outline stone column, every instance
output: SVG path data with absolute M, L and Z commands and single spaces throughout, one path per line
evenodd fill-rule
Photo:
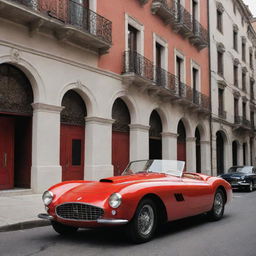
M 113 176 L 112 153 L 112 125 L 115 120 L 96 117 L 86 117 L 85 142 L 85 167 L 84 176 L 85 180 L 98 180 L 105 177 Z
M 131 124 L 130 127 L 130 161 L 146 159 L 150 158 L 149 157 L 149 131 L 150 127 L 145 125 L 137 124 Z
M 202 173 L 209 175 L 212 175 L 211 164 L 211 154 L 210 141 L 201 141 L 201 167 Z
M 214 134 L 212 137 L 212 150 L 211 148 L 212 152 L 212 175 L 215 176 L 217 175 L 217 150 L 216 141 L 216 137 Z
M 232 166 L 233 162 L 232 161 L 232 143 L 230 143 L 226 142 L 224 145 L 224 173 L 227 173 L 228 169 Z
M 163 132 L 162 135 L 162 158 L 168 160 L 176 160 L 177 158 L 177 139 L 178 135 L 175 133 L 167 132 Z
M 31 179 L 31 187 L 34 193 L 40 193 L 44 191 L 54 184 L 60 182 L 62 178 L 62 169 L 60 165 L 60 113 L 63 108 L 59 106 L 56 106 L 39 103 L 32 104 L 34 110 L 33 115 L 32 138 L 32 156 Z
M 238 145 L 237 154 L 238 155 L 237 158 L 238 158 L 237 165 L 243 165 L 243 145 L 239 143 Z
M 188 137 L 186 140 L 186 164 L 187 168 L 186 168 L 188 172 L 196 172 L 196 138 L 194 137 Z

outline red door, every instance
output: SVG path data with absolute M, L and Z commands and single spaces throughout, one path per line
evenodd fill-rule
M 14 187 L 14 120 L 10 118 L 4 117 L 0 117 L 0 189 L 10 189 Z
M 121 175 L 121 174 L 128 164 L 129 162 L 129 133 L 121 132 L 113 132 L 112 135 L 112 163 L 114 167 L 114 175 L 116 176 Z
M 181 141 L 183 142 L 178 142 L 177 145 L 177 160 L 181 161 L 185 161 L 186 164 L 186 142 Z M 186 166 L 185 164 L 184 171 L 186 171 Z
M 71 180 L 84 180 L 84 145 L 85 131 L 84 127 L 78 126 L 67 125 L 61 124 L 61 130 L 60 139 L 61 137 L 60 146 L 60 163 L 62 167 L 62 181 Z

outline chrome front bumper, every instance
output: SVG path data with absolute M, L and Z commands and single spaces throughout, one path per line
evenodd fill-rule
M 44 213 L 40 213 L 39 215 L 38 213 L 38 218 L 48 220 L 53 220 L 54 219 L 51 215 Z
M 124 219 L 98 219 L 96 222 L 100 224 L 118 225 L 120 225 L 128 223 L 128 220 Z M 54 216 L 53 218 L 51 215 L 44 213 L 40 213 L 39 215 L 38 213 L 38 218 L 48 220 L 54 220 Z M 70 221 L 72 221 L 71 219 Z

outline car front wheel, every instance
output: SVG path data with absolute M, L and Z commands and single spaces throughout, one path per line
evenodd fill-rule
M 54 221 L 52 221 L 51 224 L 54 230 L 61 235 L 70 235 L 76 232 L 79 229 L 76 227 L 68 226 L 58 222 Z
M 211 210 L 208 214 L 211 220 L 212 220 L 216 221 L 221 219 L 224 213 L 225 204 L 225 200 L 223 191 L 220 189 L 218 189 L 215 194 L 213 205 Z
M 254 191 L 253 190 L 253 186 L 254 188 L 253 182 L 251 181 L 249 186 L 248 187 L 247 191 L 250 192 Z
M 143 199 L 139 204 L 137 208 L 134 216 L 132 220 L 127 226 L 127 231 L 128 235 L 133 242 L 137 243 L 141 243 L 149 241 L 152 238 L 156 228 L 157 222 L 157 213 L 155 203 L 150 199 Z

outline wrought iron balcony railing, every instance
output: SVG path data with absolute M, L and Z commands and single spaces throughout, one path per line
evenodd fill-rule
M 180 34 L 186 38 L 190 38 L 188 40 L 200 50 L 208 46 L 209 39 L 208 36 L 208 30 L 203 27 L 196 19 L 194 19 L 190 12 L 185 9 L 179 1 L 173 0 L 167 2 L 167 0 L 153 0 L 151 8 L 153 14 L 157 15 L 166 23 L 171 23 L 174 31 Z
M 63 0 L 59 1 L 45 0 L 10 0 L 10 2 L 15 2 L 25 6 L 39 13 L 49 16 L 66 25 L 72 25 L 76 29 L 90 34 L 94 36 L 108 44 L 112 44 L 112 22 L 100 15 L 96 13 L 80 3 L 80 1 L 74 0 Z
M 235 115 L 234 120 L 235 124 L 239 126 L 241 128 L 250 129 L 251 127 L 251 122 L 244 117 L 239 116 Z
M 176 100 L 182 104 L 188 105 L 193 107 L 200 112 L 210 112 L 210 105 L 209 96 L 205 95 L 182 82 L 178 77 L 165 70 L 160 67 L 154 66 L 152 62 L 143 56 L 136 52 L 126 51 L 124 54 L 124 65 L 123 74 L 130 76 L 137 76 L 143 79 L 145 85 L 151 90 L 155 89 L 159 94 L 159 88 L 164 88 L 161 90 L 163 94 L 171 99 Z M 140 79 L 139 83 L 143 83 Z
M 145 79 L 153 81 L 154 77 L 154 67 L 152 62 L 140 54 L 136 52 L 130 51 L 126 51 L 124 54 L 124 62 L 123 73 L 133 73 Z

